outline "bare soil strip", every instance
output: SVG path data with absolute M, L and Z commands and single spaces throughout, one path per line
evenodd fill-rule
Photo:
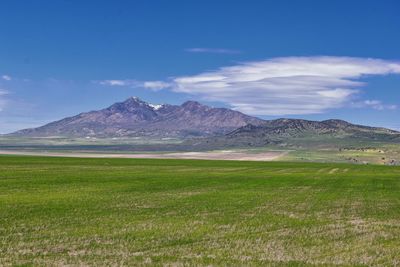
M 53 152 L 41 152 L 19 151 L 12 151 L 0 150 L 0 155 L 15 155 L 38 156 L 67 157 L 96 158 L 148 158 L 171 159 L 193 159 L 216 160 L 231 160 L 254 161 L 269 161 L 277 159 L 288 152 L 276 151 L 267 152 L 253 153 L 230 151 L 195 152 L 157 153 L 128 154 L 86 153 L 79 153 L 73 152 L 69 153 Z

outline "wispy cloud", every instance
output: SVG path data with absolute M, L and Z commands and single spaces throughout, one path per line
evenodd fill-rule
M 170 84 L 166 82 L 160 81 L 146 81 L 144 82 L 143 83 L 143 87 L 147 89 L 155 90 L 159 90 L 167 88 L 171 85 Z
M 394 110 L 398 109 L 398 106 L 393 104 L 385 104 L 381 102 L 383 101 L 377 100 L 366 100 L 359 102 L 355 102 L 353 105 L 354 107 L 361 108 L 369 107 L 370 108 L 381 111 L 386 110 Z
M 134 80 L 105 80 L 101 81 L 94 81 L 97 82 L 102 85 L 117 86 L 126 86 L 130 85 L 133 81 Z
M 339 108 L 350 102 L 364 84 L 358 79 L 366 75 L 383 75 L 393 73 L 400 74 L 400 63 L 386 60 L 364 58 L 336 57 L 320 56 L 322 57 L 293 57 L 275 58 L 262 61 L 248 62 L 190 76 L 179 77 L 172 79 L 172 91 L 196 95 L 206 100 L 223 102 L 230 105 L 235 109 L 252 115 L 285 115 L 321 113 L 329 109 Z M 381 107 L 375 103 L 376 108 Z
M 140 81 L 132 79 L 126 79 L 124 80 L 111 80 L 93 81 L 96 83 L 107 86 L 111 86 L 130 87 L 139 87 L 156 91 L 167 88 L 171 85 L 169 83 L 162 81 Z
M 12 79 L 12 77 L 8 75 L 2 75 L 1 78 L 6 81 L 11 81 Z
M 197 53 L 207 53 L 224 54 L 239 54 L 242 52 L 238 50 L 229 49 L 217 48 L 189 48 L 185 49 L 186 52 Z

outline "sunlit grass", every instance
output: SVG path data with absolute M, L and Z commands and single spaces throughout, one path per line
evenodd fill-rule
M 400 167 L 394 167 L 339 164 L 181 160 L 88 159 L 0 156 L 0 265 L 135 265 L 309 265 L 399 265 L 400 248 Z

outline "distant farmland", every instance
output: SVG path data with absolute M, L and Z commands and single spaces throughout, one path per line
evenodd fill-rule
M 91 159 L 12 156 L 0 156 L 0 265 L 92 265 L 100 266 L 121 265 L 254 265 L 357 265 L 394 266 L 400 264 L 400 167 L 393 166 L 305 163 L 143 159 Z

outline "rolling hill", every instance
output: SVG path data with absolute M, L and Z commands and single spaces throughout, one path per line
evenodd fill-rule
M 307 146 L 311 144 L 316 144 L 321 146 L 326 145 L 333 146 L 338 143 L 346 144 L 350 145 L 354 143 L 367 142 L 375 142 L 400 143 L 400 132 L 384 128 L 358 125 L 341 120 L 332 119 L 323 121 L 314 121 L 298 119 L 277 119 L 275 120 L 269 120 L 257 125 L 248 124 L 229 133 L 222 137 L 207 138 L 202 140 L 198 139 L 194 141 L 190 141 L 193 146 L 202 147 L 257 147 L 269 145 L 282 145 Z

